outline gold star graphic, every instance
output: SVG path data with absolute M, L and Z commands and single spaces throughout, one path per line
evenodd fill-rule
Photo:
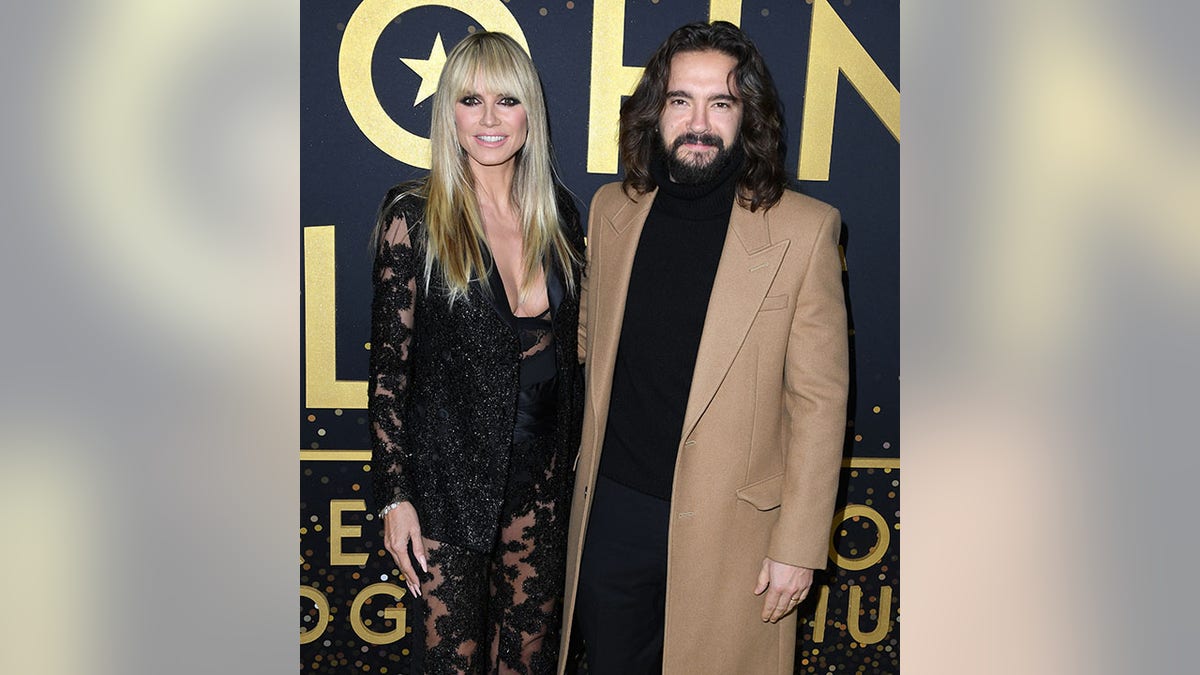
M 437 33 L 428 59 L 402 58 L 402 62 L 421 77 L 422 81 L 413 104 L 414 108 L 435 93 L 440 75 L 447 58 L 440 33 Z

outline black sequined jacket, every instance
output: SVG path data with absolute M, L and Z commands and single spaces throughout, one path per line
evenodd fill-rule
M 489 551 L 496 537 L 513 439 L 519 381 L 519 344 L 516 332 L 501 316 L 479 280 L 471 281 L 467 296 L 449 305 L 434 268 L 428 293 L 425 288 L 423 246 L 424 200 L 411 194 L 395 199 L 413 184 L 395 186 L 383 200 L 383 228 L 374 266 L 369 391 L 369 413 L 373 446 L 372 467 L 375 511 L 397 501 L 409 500 L 417 511 L 424 537 L 480 551 Z M 557 508 L 569 509 L 573 478 L 573 463 L 579 446 L 583 401 L 583 377 L 577 358 L 578 293 L 567 293 L 557 265 L 547 265 L 547 286 L 552 308 L 552 327 L 557 369 L 555 468 L 551 488 Z M 559 207 L 568 238 L 583 260 L 583 238 L 578 211 L 567 192 L 559 190 Z M 580 272 L 576 266 L 574 288 L 579 289 Z M 395 228 L 407 223 L 408 236 Z

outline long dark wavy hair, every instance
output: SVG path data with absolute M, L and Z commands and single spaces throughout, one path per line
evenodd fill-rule
M 650 163 L 662 145 L 659 118 L 665 104 L 670 65 L 674 56 L 682 52 L 717 51 L 736 59 L 734 78 L 738 95 L 743 101 L 743 115 L 739 136 L 744 149 L 745 161 L 737 185 L 738 203 L 754 212 L 760 207 L 768 210 L 779 201 L 789 181 L 783 163 L 786 150 L 783 128 L 782 108 L 775 84 L 758 49 L 738 27 L 724 20 L 710 23 L 698 22 L 685 25 L 674 31 L 649 59 L 639 83 L 630 97 L 621 105 L 619 141 L 621 159 L 626 170 L 622 189 L 632 198 L 635 193 L 646 193 L 658 186 L 649 173 Z

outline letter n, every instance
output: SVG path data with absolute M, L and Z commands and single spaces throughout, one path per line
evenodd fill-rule
M 813 0 L 813 14 L 802 124 L 798 179 L 828 181 L 839 72 L 843 74 L 894 137 L 899 140 L 900 94 L 826 0 Z

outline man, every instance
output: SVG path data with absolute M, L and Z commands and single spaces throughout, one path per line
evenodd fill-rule
M 845 429 L 847 338 L 839 252 L 840 215 L 827 205 L 788 190 L 777 90 L 758 51 L 738 28 L 726 22 L 689 24 L 675 31 L 651 58 L 633 95 L 621 106 L 620 145 L 626 180 L 600 188 L 591 205 L 580 339 L 588 390 L 570 527 L 561 673 L 573 624 L 585 642 L 590 675 L 652 673 L 792 673 L 797 629 L 794 608 L 807 595 L 815 568 L 824 567 Z

